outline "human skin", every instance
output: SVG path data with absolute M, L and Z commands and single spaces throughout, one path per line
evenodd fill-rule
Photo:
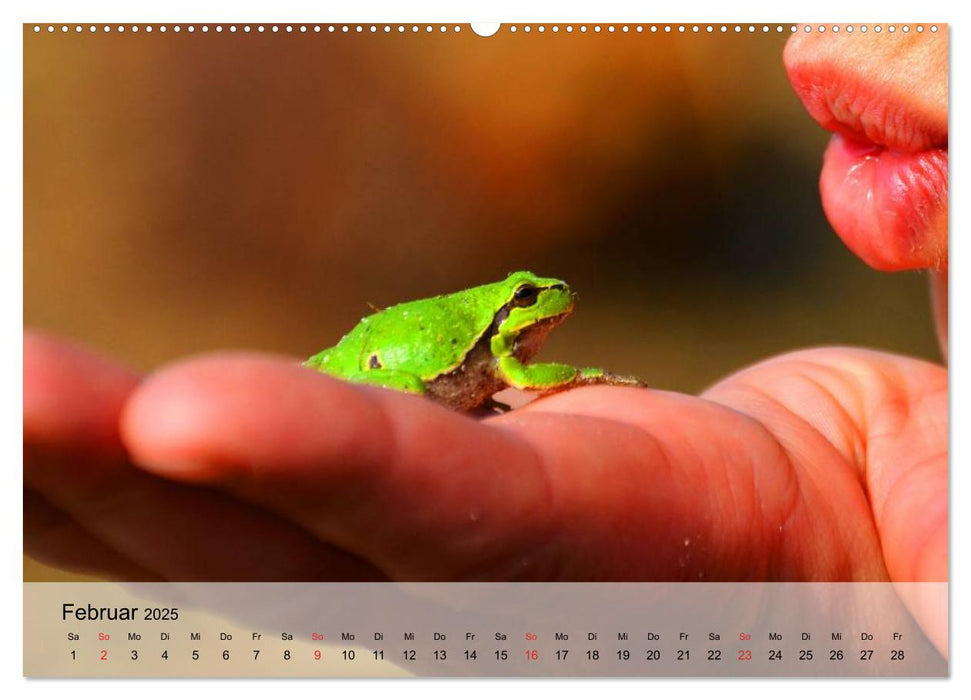
M 24 340 L 25 541 L 28 554 L 57 565 L 126 580 L 408 580 L 947 581 L 947 370 L 934 363 L 864 349 L 822 348 L 781 355 L 732 375 L 696 397 L 652 389 L 589 387 L 550 396 L 503 415 L 476 421 L 418 397 L 343 382 L 298 365 L 294 359 L 252 354 L 219 354 L 183 360 L 143 378 L 112 359 L 44 333 L 27 331 Z M 943 263 L 923 246 L 896 249 L 898 269 L 934 264 L 946 274 L 946 208 Z M 912 611 L 941 649 L 946 645 L 940 610 L 916 601 Z M 788 44 L 787 67 L 805 52 L 824 50 L 830 35 Z M 841 60 L 853 65 L 871 60 L 875 45 L 862 42 L 842 47 Z M 866 250 L 865 231 L 852 229 L 861 242 L 854 250 Z
M 889 271 L 929 269 L 932 308 L 943 354 L 947 355 L 948 198 L 948 111 L 947 30 L 943 27 L 936 32 L 854 33 L 797 33 L 787 43 L 784 60 L 791 83 L 813 117 L 834 134 L 825 154 L 820 186 L 822 202 L 830 222 L 847 246 L 873 268 Z

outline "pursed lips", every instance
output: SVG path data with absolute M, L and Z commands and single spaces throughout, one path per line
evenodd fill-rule
M 942 122 L 934 108 L 882 84 L 876 84 L 850 61 L 836 61 L 830 58 L 801 60 L 799 53 L 786 51 L 789 78 L 810 115 L 823 127 L 835 133 L 826 150 L 820 184 L 823 205 L 831 224 L 852 250 L 877 269 L 894 270 L 947 265 L 948 162 L 946 113 Z

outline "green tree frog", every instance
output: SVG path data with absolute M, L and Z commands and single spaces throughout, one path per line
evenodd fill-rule
M 647 386 L 636 378 L 617 375 L 595 368 L 579 369 L 562 363 L 529 363 L 553 328 L 572 312 L 576 298 L 565 282 L 522 271 L 511 273 L 505 280 L 449 294 L 398 304 L 366 317 L 334 346 L 309 358 L 304 365 L 342 379 L 424 395 L 461 412 L 505 407 L 492 399 L 493 394 L 508 387 L 547 394 L 589 384 Z

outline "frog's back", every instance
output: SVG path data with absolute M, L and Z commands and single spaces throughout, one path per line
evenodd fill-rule
M 346 377 L 364 371 L 383 368 L 407 372 L 427 381 L 459 367 L 472 349 L 492 324 L 493 314 L 491 305 L 481 303 L 482 287 L 400 304 L 388 308 L 365 318 L 336 345 L 309 359 L 308 364 L 328 373 Z

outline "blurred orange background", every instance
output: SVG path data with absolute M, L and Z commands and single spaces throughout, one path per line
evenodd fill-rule
M 656 388 L 695 392 L 735 369 L 788 349 L 823 344 L 861 345 L 938 359 L 923 275 L 874 273 L 844 249 L 824 219 L 816 186 L 826 134 L 810 120 L 788 86 L 780 58 L 787 32 L 672 33 L 531 31 L 476 37 L 465 24 L 459 32 L 367 32 L 228 32 L 158 32 L 24 32 L 24 323 L 80 340 L 146 371 L 183 356 L 225 348 L 257 349 L 305 358 L 332 343 L 376 307 L 493 281 L 518 268 L 563 278 L 580 294 L 577 312 L 550 337 L 541 357 L 641 376 Z M 50 580 L 63 575 L 27 560 L 25 580 Z

